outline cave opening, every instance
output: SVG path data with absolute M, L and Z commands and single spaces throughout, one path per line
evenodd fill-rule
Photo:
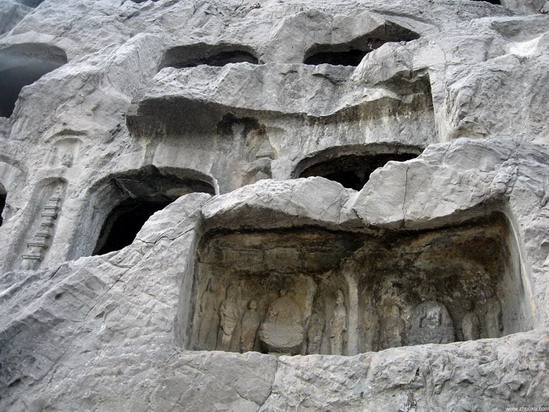
M 204 59 L 202 63 L 197 64 L 204 64 L 214 66 L 223 66 L 227 64 L 234 63 L 238 63 L 245 62 L 253 64 L 258 64 L 258 59 L 250 53 L 245 51 L 237 50 L 231 51 L 221 52 L 209 57 Z
M 141 199 L 130 199 L 124 201 L 113 209 L 107 218 L 101 232 L 99 240 L 94 254 L 103 254 L 122 249 L 131 244 L 142 227 L 149 218 L 156 212 L 162 209 L 168 205 L 171 201 L 149 201 Z
M 67 62 L 67 57 L 64 51 L 56 47 L 52 46 L 37 44 L 24 44 L 9 47 L 0 51 L 0 90 L 2 90 L 0 97 L 0 117 L 10 117 L 14 111 L 15 105 L 22 88 L 35 82 L 44 75 L 58 68 Z
M 19 0 L 19 3 L 25 5 L 25 6 L 35 8 L 39 6 L 45 0 Z
M 160 69 L 167 67 L 182 68 L 186 68 L 195 67 L 201 65 L 218 66 L 218 67 L 234 63 L 241 63 L 260 64 L 259 60 L 254 53 L 249 47 L 245 46 L 230 44 L 211 45 L 199 43 L 198 44 L 174 47 L 165 53 L 160 65 Z
M 7 193 L 2 185 L 0 183 L 0 226 L 2 226 L 3 222 L 3 211 L 6 204 Z
M 397 42 L 407 42 L 420 38 L 419 34 L 391 22 L 387 22 L 369 33 L 345 43 L 331 44 L 315 44 L 306 51 L 304 59 L 304 63 L 310 65 L 328 64 L 332 65 L 353 66 L 358 66 L 364 57 L 369 53 L 386 43 Z
M 97 187 L 97 195 L 93 198 L 91 206 L 90 235 L 94 239 L 98 239 L 94 242 L 93 255 L 103 254 L 119 250 L 131 244 L 142 227 L 154 213 L 163 209 L 172 202 L 184 195 L 196 192 L 216 194 L 211 178 L 191 170 L 172 168 L 165 168 L 159 169 L 152 165 L 148 165 L 139 169 L 112 175 L 102 180 Z
M 474 1 L 481 2 L 485 2 L 496 5 L 501 5 L 501 1 L 499 0 L 472 0 Z
M 358 66 L 368 51 L 362 50 L 353 49 L 346 51 L 320 52 L 307 57 L 304 61 L 305 64 L 311 65 L 328 64 L 333 65 L 354 66 Z
M 305 168 L 297 177 L 303 178 L 317 176 L 338 182 L 348 189 L 361 190 L 368 180 L 372 172 L 378 168 L 383 166 L 390 161 L 407 161 L 418 156 L 414 153 L 389 153 L 387 154 L 352 154 L 342 155 L 331 159 L 320 161 Z

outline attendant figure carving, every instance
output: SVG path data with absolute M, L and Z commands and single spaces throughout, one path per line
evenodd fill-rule
M 309 323 L 308 336 L 308 344 L 307 353 L 310 354 L 320 353 L 321 349 L 322 342 L 322 338 L 324 333 L 324 321 L 322 317 L 319 313 L 315 311 L 312 315 Z
M 220 306 L 219 310 L 220 318 L 220 323 L 218 341 L 218 349 L 225 350 L 230 350 L 233 334 L 240 317 L 240 313 L 238 309 L 238 305 L 236 300 L 237 290 L 235 286 L 229 286 L 227 289 L 227 296 Z
M 377 342 L 379 331 L 379 322 L 378 317 L 374 308 L 370 301 L 365 308 L 363 318 L 364 332 L 364 350 L 365 352 L 377 350 Z
M 200 323 L 198 337 L 199 344 L 206 345 L 212 340 L 212 331 L 217 323 L 216 298 L 215 294 L 212 289 L 211 279 L 209 278 L 206 289 L 202 295 L 199 305 L 199 313 Z M 213 339 L 213 345 L 215 345 L 215 336 Z
M 500 302 L 497 297 L 493 297 L 487 300 L 485 307 L 486 311 L 485 319 L 487 332 L 487 337 L 492 338 L 496 338 L 500 337 L 503 330 L 502 313 L 502 307 Z
M 245 352 L 254 350 L 256 337 L 260 322 L 259 314 L 257 312 L 257 303 L 255 300 L 251 300 L 248 305 L 248 310 L 243 314 L 241 322 L 241 327 L 240 348 L 241 352 Z
M 464 316 L 462 320 L 462 334 L 464 340 L 475 340 L 480 338 L 480 322 L 478 317 L 474 311 L 474 307 L 473 303 L 469 301 L 466 305 L 466 308 L 468 311 Z
M 344 296 L 342 290 L 337 290 L 336 295 L 336 306 L 330 322 L 330 338 L 331 354 L 336 355 L 342 355 L 343 351 L 345 334 L 347 330 L 347 310 L 344 304 Z
M 383 349 L 402 346 L 404 345 L 403 337 L 405 329 L 405 324 L 400 315 L 400 308 L 395 304 L 388 306 L 387 305 L 381 322 L 380 335 L 380 348 Z

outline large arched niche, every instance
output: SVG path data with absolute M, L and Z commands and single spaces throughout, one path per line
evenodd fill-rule
M 383 166 L 390 161 L 405 161 L 416 157 L 422 152 L 421 148 L 414 146 L 373 144 L 365 145 L 339 146 L 326 149 L 308 156 L 297 163 L 292 174 L 292 178 L 319 176 L 339 182 L 345 187 L 359 191 L 369 179 L 370 174 L 376 169 Z
M 215 194 L 215 185 L 212 178 L 201 173 L 187 169 L 169 168 L 159 168 L 149 165 L 139 169 L 113 174 L 102 179 L 89 190 L 85 209 L 81 218 L 82 228 L 76 237 L 75 248 L 71 253 L 72 258 L 93 254 L 101 254 L 120 249 L 132 243 L 137 233 L 152 214 L 162 209 L 180 196 L 194 192 L 200 192 Z
M 39 79 L 44 75 L 54 70 L 67 63 L 67 57 L 65 52 L 61 49 L 57 47 L 49 45 L 36 43 L 26 43 L 9 46 L 0 50 L 0 90 L 2 90 L 2 94 L 0 94 L 0 117 L 10 117 L 14 110 L 17 99 L 22 88 L 33 83 Z
M 430 343 L 441 344 L 486 338 L 496 338 L 534 328 L 532 299 L 528 271 L 521 259 L 521 247 L 507 215 L 500 211 L 484 212 L 473 219 L 428 230 L 406 231 L 345 231 L 298 225 L 294 217 L 292 227 L 254 230 L 221 230 L 223 222 L 216 221 L 218 228 L 204 232 L 197 243 L 196 260 L 186 277 L 195 283 L 186 287 L 186 298 L 179 302 L 176 338 L 180 345 L 188 349 L 245 352 L 250 350 L 282 354 L 329 354 L 350 355 L 396 347 Z
M 194 67 L 199 65 L 222 66 L 232 63 L 243 63 L 260 64 L 259 60 L 254 50 L 250 46 L 224 43 L 212 45 L 213 44 L 198 43 L 194 44 L 174 47 L 166 51 L 159 66 L 159 70 L 166 67 L 183 68 Z

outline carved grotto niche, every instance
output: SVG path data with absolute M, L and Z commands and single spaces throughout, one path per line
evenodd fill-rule
M 390 42 L 406 42 L 417 39 L 420 37 L 417 33 L 391 22 L 388 22 L 373 31 L 365 35 L 359 37 L 349 42 L 336 44 L 318 44 L 314 45 L 305 52 L 304 64 L 314 65 L 325 64 L 351 66 L 358 66 L 366 54 L 380 47 L 384 44 Z
M 63 138 L 55 142 L 52 149 L 49 160 L 49 165 L 52 167 L 64 167 L 69 168 L 73 166 L 77 161 L 79 157 L 80 148 L 83 142 L 79 139 L 74 137 L 69 137 L 67 138 Z
M 315 154 L 304 159 L 297 164 L 293 174 L 294 178 L 318 176 L 339 182 L 345 187 L 360 191 L 364 185 L 369 179 L 371 173 L 376 169 L 383 166 L 390 161 L 404 161 L 412 159 L 418 156 L 421 151 L 419 149 L 411 147 L 384 146 L 355 146 L 331 148 Z
M 180 196 L 193 192 L 215 193 L 215 189 L 207 177 L 195 172 L 170 168 L 160 170 L 150 164 L 138 170 L 114 175 L 102 181 L 98 186 L 94 203 L 102 204 L 101 225 L 101 230 L 98 235 L 93 254 L 102 254 L 118 250 L 132 243 L 141 228 L 151 215 L 165 207 Z
M 57 47 L 49 45 L 34 43 L 24 43 L 26 44 L 13 45 L 0 50 L 0 90 L 2 90 L 0 97 L 0 116 L 5 117 L 10 117 L 13 111 L 20 92 L 23 87 L 33 83 L 49 72 L 54 70 L 67 63 L 67 57 L 65 52 L 61 49 Z
M 244 45 L 230 44 L 214 44 L 216 45 L 201 43 L 174 47 L 166 51 L 161 61 L 159 69 L 167 67 L 182 68 L 188 68 L 200 65 L 218 66 L 222 66 L 233 63 L 242 63 L 259 64 L 259 61 L 254 52 L 250 47 Z
M 158 168 L 152 165 L 148 165 L 141 168 L 109 175 L 99 180 L 90 187 L 78 212 L 79 218 L 79 224 L 74 228 L 69 245 L 68 259 L 72 259 L 117 250 L 130 244 L 148 218 L 154 213 L 181 196 L 193 192 L 215 193 L 214 182 L 211 177 L 189 169 L 172 168 L 168 167 Z
M 196 284 L 194 302 L 190 310 L 189 349 L 245 352 L 250 350 L 278 354 L 328 354 L 347 355 L 402 346 L 432 343 L 441 344 L 480 338 L 494 338 L 531 328 L 528 292 L 523 284 L 519 255 L 503 215 L 495 214 L 482 220 L 456 227 L 413 233 L 392 232 L 380 237 L 372 233 L 349 233 L 310 228 L 233 232 L 209 232 L 201 241 L 195 268 Z
M 18 0 L 19 3 L 25 5 L 25 6 L 35 8 L 39 6 L 45 0 Z

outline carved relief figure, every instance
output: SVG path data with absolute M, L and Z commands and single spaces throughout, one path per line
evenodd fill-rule
M 212 340 L 212 331 L 215 330 L 214 327 L 217 323 L 216 298 L 215 294 L 212 289 L 212 282 L 209 278 L 206 289 L 202 295 L 199 305 L 199 313 L 200 323 L 198 337 L 198 343 L 206 345 Z M 215 337 L 214 339 L 214 346 L 215 344 Z
M 502 330 L 503 332 L 502 311 L 502 307 L 500 302 L 497 297 L 493 297 L 488 299 L 485 306 L 486 310 L 485 318 L 486 326 L 487 337 L 491 338 L 495 338 L 500 337 Z
M 381 323 L 380 334 L 380 348 L 383 349 L 402 346 L 404 344 L 403 337 L 405 329 L 405 325 L 400 316 L 400 308 L 395 304 L 389 306 L 385 309 L 383 318 Z
M 248 310 L 243 314 L 241 322 L 241 327 L 240 348 L 241 352 L 245 352 L 254 350 L 256 335 L 259 327 L 260 321 L 259 315 L 257 312 L 257 303 L 255 300 L 251 300 L 248 305 Z
M 230 350 L 231 342 L 234 331 L 238 323 L 240 316 L 236 299 L 237 293 L 237 288 L 234 286 L 228 286 L 226 298 L 221 304 L 219 310 L 220 321 L 218 341 L 218 349 L 225 350 Z
M 62 154 L 60 158 L 60 164 L 63 166 L 70 168 L 73 164 L 74 157 L 72 153 L 67 152 L 63 154 Z
M 304 338 L 304 329 L 302 325 L 302 315 L 300 305 L 293 299 L 293 293 L 283 289 L 280 292 L 280 297 L 271 304 L 268 310 L 265 322 L 260 326 L 259 336 L 261 341 L 266 349 L 270 352 L 275 352 L 295 354 L 301 351 Z
M 50 160 L 50 165 L 54 167 L 62 166 L 68 168 L 72 167 L 78 157 L 79 149 L 82 143 L 81 139 L 75 138 L 66 138 L 55 142 L 53 150 L 53 155 Z
M 347 310 L 344 304 L 344 296 L 342 290 L 337 290 L 336 295 L 336 306 L 330 322 L 330 340 L 331 354 L 343 355 L 344 338 L 347 328 Z
M 325 325 L 322 317 L 319 313 L 315 311 L 312 315 L 309 323 L 308 336 L 308 344 L 307 353 L 309 354 L 320 353 L 321 349 L 322 339 L 324 333 L 324 329 Z
M 466 305 L 466 309 L 469 311 L 465 315 L 462 320 L 462 334 L 464 340 L 475 340 L 480 338 L 480 322 L 478 317 L 473 310 L 474 306 L 473 303 L 469 301 Z
M 365 352 L 377 350 L 377 339 L 379 331 L 379 324 L 378 317 L 372 304 L 369 301 L 365 308 L 363 317 L 364 349 Z
M 448 343 L 454 341 L 454 329 L 452 320 L 445 306 L 441 303 L 432 300 L 423 302 L 414 309 L 411 320 L 411 326 L 408 334 L 409 344 L 413 345 L 417 344 L 436 343 Z

